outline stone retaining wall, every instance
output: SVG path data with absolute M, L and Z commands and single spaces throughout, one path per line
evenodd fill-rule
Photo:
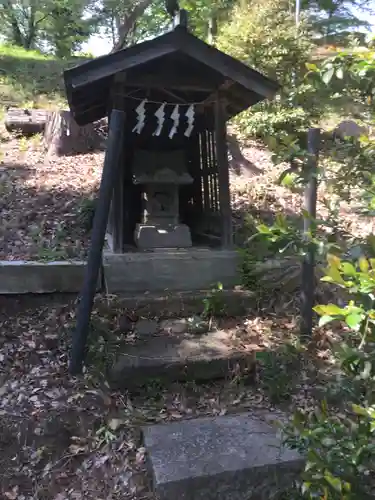
M 83 261 L 58 261 L 54 262 L 18 261 L 0 261 L 0 294 L 50 293 L 57 292 L 63 293 L 74 292 L 79 292 L 82 286 L 86 263 Z

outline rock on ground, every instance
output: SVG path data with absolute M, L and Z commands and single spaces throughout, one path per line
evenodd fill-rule
M 274 428 L 263 419 L 247 414 L 225 417 L 202 418 L 163 425 L 144 427 L 144 440 L 154 478 L 154 489 L 159 500 L 191 499 L 198 500 L 244 500 L 268 500 L 272 498 L 281 498 L 282 493 L 289 489 L 301 470 L 303 463 L 302 458 L 294 451 L 283 448 Z

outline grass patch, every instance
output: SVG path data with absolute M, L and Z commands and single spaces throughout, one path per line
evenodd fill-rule
M 26 50 L 20 47 L 0 44 L 0 102 L 4 105 L 19 106 L 31 108 L 48 108 L 63 107 L 66 103 L 63 79 L 63 71 L 68 68 L 88 60 L 80 57 L 69 60 L 60 60 L 52 56 L 43 54 L 37 51 L 31 50 Z

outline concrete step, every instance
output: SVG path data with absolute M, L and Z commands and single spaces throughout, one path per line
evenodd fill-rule
M 158 500 L 266 500 L 282 498 L 297 478 L 303 467 L 303 459 L 296 452 L 282 447 L 274 427 L 267 422 L 272 419 L 270 414 L 256 417 L 248 414 L 233 416 L 224 416 L 212 418 L 202 418 L 147 427 L 143 429 L 144 442 L 147 453 L 149 466 L 153 477 L 153 487 Z
M 124 309 L 136 309 L 139 316 L 177 317 L 186 317 L 196 314 L 200 314 L 203 310 L 204 305 L 203 301 L 213 293 L 211 289 L 205 289 L 193 291 L 168 291 L 152 293 L 122 293 L 118 295 L 120 301 Z M 222 303 L 223 307 L 222 313 L 228 316 L 238 317 L 247 315 L 254 308 L 254 294 L 250 291 L 239 288 L 232 289 L 225 289 L 219 292 L 214 292 Z
M 177 333 L 170 334 L 157 332 L 149 335 L 143 335 L 133 344 L 125 344 L 108 375 L 111 386 L 115 389 L 126 389 L 130 390 L 147 385 L 154 380 L 166 384 L 177 381 L 205 381 L 228 377 L 240 371 L 245 372 L 251 377 L 255 371 L 255 354 L 258 346 L 243 348 L 234 342 L 232 332 L 220 330 L 203 334 Z

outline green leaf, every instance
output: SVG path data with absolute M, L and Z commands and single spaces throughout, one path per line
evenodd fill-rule
M 357 329 L 360 325 L 362 321 L 364 315 L 360 314 L 353 313 L 346 316 L 345 321 L 348 326 L 353 329 Z
M 331 266 L 326 270 L 327 276 L 331 277 L 334 283 L 339 284 L 345 286 L 346 284 L 340 273 L 339 269 L 335 266 Z
M 352 409 L 356 415 L 360 415 L 364 417 L 367 417 L 368 415 L 368 413 L 366 409 L 361 406 L 353 404 L 352 407 Z
M 341 493 L 342 489 L 342 484 L 340 479 L 333 476 L 329 471 L 325 471 L 324 476 L 324 478 L 331 487 L 336 491 Z
M 326 437 L 322 439 L 322 445 L 325 447 L 330 447 L 336 444 L 336 440 L 330 437 Z
M 277 214 L 276 217 L 276 221 L 275 221 L 278 228 L 287 229 L 287 222 L 285 216 L 282 214 Z
M 339 79 L 343 79 L 344 75 L 343 69 L 342 68 L 338 68 L 336 71 L 336 77 Z
M 311 488 L 311 484 L 313 483 L 305 481 L 302 486 L 301 490 L 303 494 L 309 493 L 308 492 Z
M 329 84 L 333 76 L 335 71 L 334 68 L 330 68 L 323 74 L 322 78 L 323 82 L 327 85 Z
M 323 276 L 325 277 L 322 277 L 320 281 L 324 282 L 333 283 L 334 283 L 334 279 L 332 277 L 328 276 Z
M 321 316 L 319 320 L 318 326 L 321 327 L 335 320 L 337 318 L 331 317 L 333 316 L 323 315 L 325 316 Z
M 347 275 L 351 276 L 355 276 L 357 273 L 355 268 L 352 263 L 347 262 L 343 262 L 341 265 L 342 271 Z
M 330 266 L 338 267 L 341 263 L 341 259 L 336 255 L 331 253 L 327 255 L 327 261 Z
M 326 305 L 319 305 L 314 307 L 314 311 L 321 316 L 323 315 L 338 316 L 344 316 L 349 313 L 344 309 L 334 304 L 328 304 Z
M 270 234 L 271 232 L 269 227 L 264 224 L 261 224 L 257 226 L 257 228 L 258 232 L 264 234 Z
M 368 271 L 370 267 L 369 263 L 365 257 L 361 257 L 359 260 L 359 265 L 360 269 L 362 272 L 366 272 Z
M 266 363 L 271 361 L 272 356 L 270 351 L 257 351 L 256 354 L 256 360 L 262 362 Z
M 314 72 L 318 70 L 318 68 L 316 64 L 310 63 L 306 63 L 305 65 L 308 70 L 310 71 L 314 71 Z

